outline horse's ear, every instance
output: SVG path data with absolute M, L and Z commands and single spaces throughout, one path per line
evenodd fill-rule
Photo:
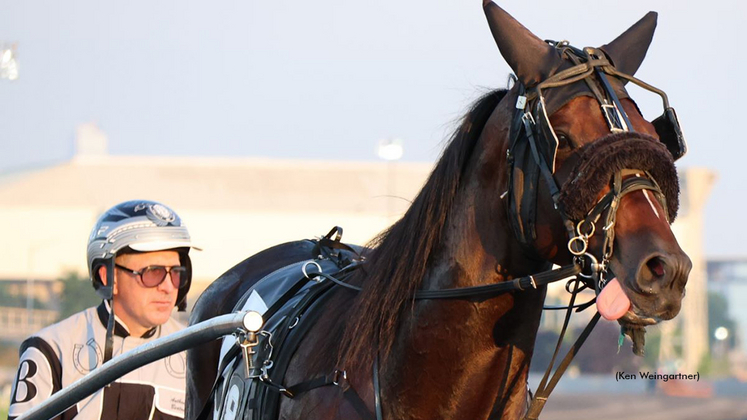
M 560 64 L 561 60 L 554 48 L 537 37 L 506 12 L 490 0 L 483 0 L 483 7 L 492 33 L 496 43 L 502 55 L 519 79 L 526 86 L 531 86 L 547 78 Z
M 658 13 L 654 12 L 650 12 L 610 43 L 601 47 L 611 60 L 618 71 L 633 76 L 640 66 L 646 54 L 653 37 L 657 22 Z

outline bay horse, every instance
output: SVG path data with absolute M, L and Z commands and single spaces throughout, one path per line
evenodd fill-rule
M 279 419 L 515 419 L 527 414 L 527 377 L 546 292 L 532 275 L 557 266 L 578 266 L 588 285 L 597 290 L 599 311 L 609 319 L 616 319 L 641 352 L 645 326 L 673 318 L 679 312 L 691 264 L 669 228 L 677 213 L 679 188 L 674 161 L 686 151 L 675 113 L 663 92 L 633 77 L 643 60 L 654 33 L 657 15 L 651 12 L 618 37 L 602 47 L 577 49 L 566 42 L 542 41 L 490 0 L 482 3 L 496 44 L 515 74 L 515 83 L 508 90 L 496 90 L 480 98 L 467 112 L 421 191 L 405 214 L 362 251 L 366 261 L 345 280 L 360 291 L 335 287 L 290 360 L 282 382 L 289 385 L 343 371 L 346 385 L 315 388 L 292 398 L 279 398 Z M 231 311 L 254 282 L 279 268 L 313 257 L 302 243 L 289 243 L 261 252 L 234 267 L 208 287 L 194 307 L 191 324 Z M 211 400 L 211 388 L 216 380 L 221 343 L 215 342 L 188 351 L 187 418 L 195 418 Z M 513 291 L 484 297 L 474 294 L 464 299 L 416 299 L 417 293 L 507 284 L 520 278 L 528 280 Z M 629 81 L 663 96 L 665 116 L 652 122 L 645 120 L 624 87 Z M 353 389 L 358 405 L 347 395 Z

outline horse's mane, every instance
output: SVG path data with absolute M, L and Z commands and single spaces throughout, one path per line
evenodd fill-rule
M 499 89 L 487 93 L 476 101 L 462 119 L 424 186 L 402 218 L 376 237 L 369 245 L 372 249 L 366 257 L 364 268 L 355 274 L 351 282 L 362 284 L 364 290 L 357 296 L 349 320 L 344 324 L 344 330 L 338 351 L 338 362 L 349 368 L 353 365 L 369 367 L 377 348 L 380 355 L 387 355 L 393 344 L 401 317 L 411 305 L 413 296 L 424 278 L 429 262 L 438 250 L 445 224 L 456 197 L 475 145 L 488 119 L 499 102 L 506 94 L 507 90 Z

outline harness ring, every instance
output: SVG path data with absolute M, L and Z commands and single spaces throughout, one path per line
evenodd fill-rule
M 575 256 L 581 256 L 585 254 L 588 248 L 588 241 L 587 237 L 583 236 L 577 236 L 570 239 L 568 243 L 568 248 L 571 253 Z M 573 244 L 578 241 L 581 242 L 582 246 L 580 250 L 575 250 Z
M 313 280 L 317 282 L 321 282 L 320 276 L 314 276 L 314 278 L 310 277 L 308 273 L 307 272 L 307 266 L 311 264 L 312 265 L 316 266 L 318 273 L 322 273 L 323 271 L 320 265 L 315 261 L 307 261 L 302 267 L 302 272 L 304 276 L 308 279 Z
M 583 233 L 582 231 L 582 227 L 586 221 L 587 220 L 581 220 L 577 225 L 576 229 L 579 236 L 591 237 L 594 235 L 595 231 L 595 224 L 593 223 L 589 223 L 590 229 L 591 230 L 587 233 Z

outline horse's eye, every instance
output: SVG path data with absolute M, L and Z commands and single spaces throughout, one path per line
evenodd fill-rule
M 557 134 L 558 142 L 558 148 L 561 149 L 568 149 L 572 148 L 572 143 L 567 135 L 563 133 L 559 133 Z

